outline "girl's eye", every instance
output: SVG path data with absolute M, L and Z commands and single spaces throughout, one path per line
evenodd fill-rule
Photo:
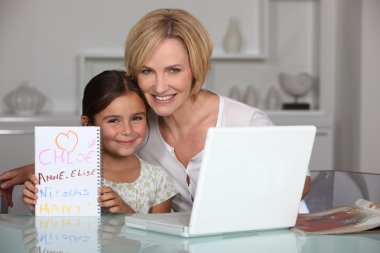
M 110 119 L 106 122 L 109 123 L 118 123 L 119 122 L 118 119 L 114 118 Z
M 140 121 L 144 119 L 144 117 L 142 116 L 134 116 L 133 118 L 132 116 L 132 121 Z

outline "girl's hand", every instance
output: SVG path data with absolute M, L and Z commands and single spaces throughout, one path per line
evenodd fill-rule
M 36 195 L 38 191 L 37 187 L 36 186 L 38 183 L 38 181 L 35 175 L 33 173 L 26 182 L 25 180 L 22 198 L 22 202 L 27 205 L 28 208 L 32 211 L 34 211 L 38 196 Z
M 111 187 L 102 187 L 99 192 L 100 193 L 99 202 L 101 207 L 103 208 L 107 208 L 110 213 L 121 214 L 131 214 L 136 212 L 128 205 L 127 205 L 119 195 L 119 194 L 114 191 Z

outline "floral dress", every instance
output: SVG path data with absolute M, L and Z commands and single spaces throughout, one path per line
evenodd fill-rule
M 161 203 L 175 196 L 178 192 L 174 186 L 171 179 L 164 171 L 161 167 L 153 165 L 139 158 L 141 166 L 140 176 L 132 183 L 116 183 L 103 179 L 103 186 L 111 187 L 114 191 L 118 193 L 123 200 L 137 213 L 149 213 L 149 211 L 152 207 Z

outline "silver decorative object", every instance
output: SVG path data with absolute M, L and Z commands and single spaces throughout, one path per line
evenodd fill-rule
M 46 98 L 41 92 L 34 88 L 29 86 L 25 81 L 19 87 L 7 94 L 4 98 L 5 103 L 8 107 L 11 113 L 22 116 L 27 116 L 34 115 L 40 113 L 46 101 Z
M 292 75 L 285 73 L 280 73 L 278 77 L 280 85 L 285 92 L 289 95 L 294 97 L 294 103 L 287 103 L 283 104 L 283 109 L 309 109 L 310 105 L 307 103 L 301 103 L 297 100 L 301 97 L 305 95 L 312 90 L 313 86 L 313 78 L 310 74 L 306 73 L 301 73 L 296 75 Z

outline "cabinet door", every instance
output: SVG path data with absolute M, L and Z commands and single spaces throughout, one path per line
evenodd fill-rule
M 309 171 L 316 171 L 333 170 L 333 138 L 331 129 L 319 128 L 317 131 L 313 149 L 310 162 Z
M 12 134 L 12 130 L 9 130 L 10 134 L 0 134 L 0 172 L 3 172 L 9 169 L 24 165 L 29 164 L 34 162 L 34 134 L 30 131 L 26 131 L 23 133 Z M 13 197 L 14 207 L 8 209 L 9 213 L 20 214 L 24 214 L 30 212 L 28 208 L 22 203 L 20 197 L 22 193 L 23 185 L 19 185 L 14 188 Z M 4 205 L 3 208 L 4 211 Z

